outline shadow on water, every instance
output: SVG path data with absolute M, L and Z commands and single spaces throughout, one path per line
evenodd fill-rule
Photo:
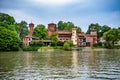
M 120 51 L 116 50 L 92 50 L 88 48 L 85 48 L 85 49 L 78 51 L 75 50 L 71 51 L 56 50 L 48 52 L 8 52 L 0 52 L 0 79 L 8 79 L 12 80 L 13 79 L 17 80 L 22 79 L 32 80 L 37 79 L 35 80 L 46 79 L 67 79 L 86 80 L 119 80 L 120 78 L 120 66 L 119 68 L 120 62 Z

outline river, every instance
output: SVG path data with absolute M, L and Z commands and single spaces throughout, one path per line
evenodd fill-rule
M 75 51 L 77 50 L 71 51 L 57 50 L 46 52 L 39 52 L 35 51 L 25 52 L 21 51 L 17 52 L 0 52 L 0 80 L 120 80 L 120 50 L 104 50 L 100 49 L 102 50 L 87 50 Z

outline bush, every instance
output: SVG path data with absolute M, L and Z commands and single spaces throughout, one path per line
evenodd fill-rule
M 38 47 L 33 47 L 29 46 L 25 46 L 21 48 L 23 49 L 21 50 L 26 51 L 36 51 L 40 48 Z
M 110 42 L 106 42 L 105 45 L 105 47 L 109 49 L 113 49 L 114 47 L 114 45 Z
M 37 41 L 32 41 L 31 43 L 30 41 L 30 46 L 35 46 L 33 47 L 37 46 L 35 47 L 39 46 L 39 47 L 43 46 L 43 42 L 42 41 L 36 42 Z
M 65 42 L 63 46 L 64 51 L 65 50 L 69 50 L 70 48 L 70 44 L 67 42 Z
M 64 42 L 58 41 L 57 44 L 57 46 L 63 46 L 64 44 Z

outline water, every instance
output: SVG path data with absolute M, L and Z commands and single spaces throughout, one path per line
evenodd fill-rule
M 0 52 L 0 80 L 120 80 L 120 50 L 90 50 L 76 51 L 72 51 L 54 50 L 56 51 L 46 52 L 21 52 L 23 51 L 17 52 Z

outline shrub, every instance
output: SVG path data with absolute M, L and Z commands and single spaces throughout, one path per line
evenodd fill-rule
M 67 42 L 65 42 L 63 46 L 64 51 L 65 50 L 69 50 L 70 48 L 70 44 Z
M 21 50 L 26 51 L 36 51 L 40 48 L 38 47 L 33 47 L 29 46 L 25 46 L 21 48 L 23 49 Z

